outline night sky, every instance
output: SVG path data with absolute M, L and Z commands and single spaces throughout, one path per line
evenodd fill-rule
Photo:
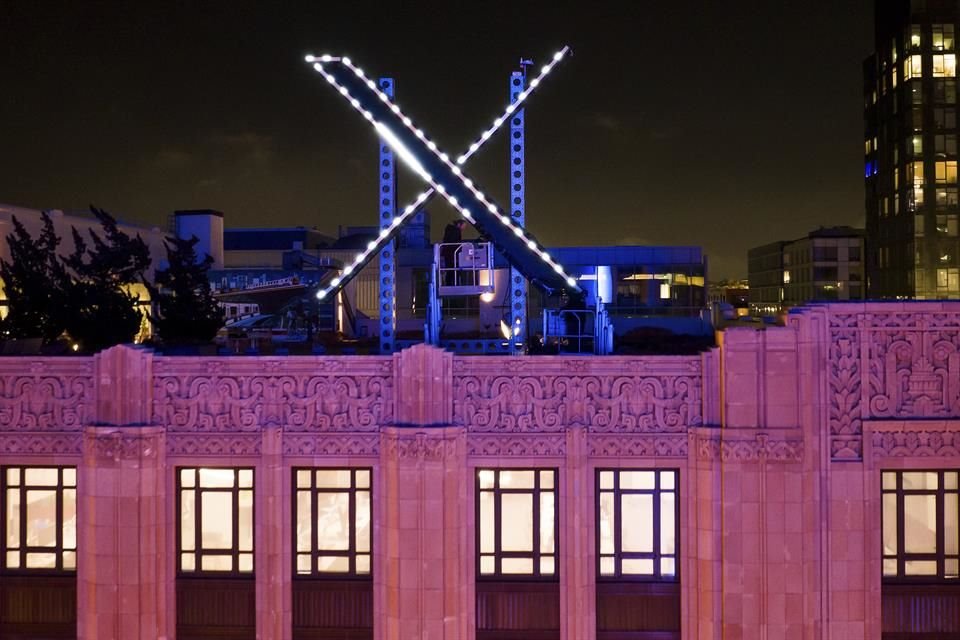
M 872 0 L 801 2 L 786 0 L 712 1 L 396 3 L 332 2 L 69 2 L 0 0 L 0 202 L 36 208 L 79 209 L 93 203 L 129 221 L 161 225 L 175 209 L 215 208 L 225 213 L 227 226 L 305 225 L 335 234 L 338 225 L 376 223 L 377 147 L 372 129 L 302 60 L 305 53 L 347 54 L 370 74 L 396 77 L 398 102 L 451 156 L 465 148 L 506 104 L 508 76 L 522 55 L 540 64 L 565 43 L 576 53 L 549 78 L 527 106 L 527 225 L 547 245 L 670 244 L 703 246 L 710 259 L 710 279 L 746 276 L 746 249 L 765 242 L 797 237 L 820 225 L 863 225 L 861 64 L 872 48 Z M 502 131 L 471 163 L 467 173 L 502 203 L 508 187 L 506 135 Z M 401 192 L 414 195 L 421 187 L 413 173 L 401 171 Z M 435 203 L 431 208 L 436 234 L 452 211 Z

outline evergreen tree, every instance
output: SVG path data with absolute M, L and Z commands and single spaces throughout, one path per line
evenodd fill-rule
M 148 247 L 138 234 L 134 239 L 119 230 L 115 219 L 105 211 L 91 206 L 91 211 L 102 225 L 103 237 L 91 229 L 89 233 L 92 247 L 88 247 L 87 242 L 76 228 L 72 229 L 75 251 L 63 260 L 76 277 L 68 297 L 69 313 L 66 324 L 67 332 L 89 353 L 118 344 L 131 342 L 139 331 L 142 319 L 136 295 L 124 290 L 124 286 L 140 282 L 151 263 Z
M 8 305 L 8 315 L 0 324 L 0 333 L 6 338 L 18 339 L 41 337 L 46 345 L 56 340 L 65 330 L 67 309 L 64 303 L 70 288 L 70 279 L 59 259 L 56 252 L 61 240 L 55 233 L 53 222 L 45 211 L 42 215 L 43 227 L 38 238 L 33 239 L 15 215 L 12 219 L 14 230 L 7 238 L 11 261 L 0 260 L 0 278 L 3 282 Z
M 171 345 L 189 345 L 209 343 L 224 324 L 223 313 L 211 291 L 208 274 L 214 259 L 208 255 L 198 261 L 195 247 L 199 239 L 194 236 L 189 239 L 167 237 L 165 244 L 169 266 L 162 270 L 157 270 L 154 283 L 144 280 L 144 284 L 150 291 L 156 314 L 150 314 L 149 318 L 164 343 Z

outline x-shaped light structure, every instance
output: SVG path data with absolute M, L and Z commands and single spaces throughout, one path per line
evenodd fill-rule
M 400 226 L 436 192 L 442 196 L 510 261 L 526 278 L 549 294 L 565 291 L 579 298 L 584 294 L 575 280 L 537 241 L 534 237 L 497 206 L 460 168 L 514 113 L 561 60 L 570 53 L 569 47 L 563 47 L 552 59 L 494 122 L 463 154 L 453 161 L 406 115 L 379 86 L 347 57 L 307 56 L 306 60 L 373 126 L 383 141 L 416 173 L 430 186 L 405 208 L 352 263 L 344 267 L 342 276 L 335 277 L 326 288 L 319 291 L 317 297 L 322 299 L 337 290 L 376 253 L 383 248 Z M 534 260 L 525 259 L 531 254 L 539 258 Z

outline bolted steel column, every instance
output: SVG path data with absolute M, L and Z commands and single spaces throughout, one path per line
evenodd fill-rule
M 524 109 L 519 109 L 511 116 L 510 123 L 509 165 L 510 177 L 510 210 L 513 221 L 521 227 L 525 227 L 525 120 Z M 508 287 L 508 294 L 504 299 L 509 301 L 509 315 L 512 329 L 520 331 L 513 341 L 527 344 L 527 307 L 528 285 L 526 278 L 515 267 L 511 266 Z M 509 83 L 509 93 L 510 103 L 516 102 L 519 94 L 524 90 L 526 83 L 526 67 L 522 65 L 520 70 L 511 73 Z
M 391 353 L 395 350 L 396 318 L 396 251 L 397 242 L 395 238 L 385 245 L 379 255 L 379 275 L 378 279 L 380 323 L 379 338 L 380 353 L 385 354 Z M 397 214 L 396 195 L 396 165 L 393 151 L 382 139 L 379 144 L 379 228 L 384 229 L 389 228 Z M 394 82 L 392 78 L 383 77 L 378 79 L 378 84 L 381 90 L 390 97 L 394 96 Z

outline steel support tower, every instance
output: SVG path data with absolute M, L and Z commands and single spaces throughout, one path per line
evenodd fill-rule
M 398 243 L 395 237 L 385 244 L 379 254 L 379 275 L 378 279 L 380 320 L 379 345 L 381 355 L 394 352 L 396 341 L 396 250 Z M 396 194 L 396 167 L 394 153 L 390 146 L 383 140 L 379 140 L 379 229 L 391 231 L 397 213 Z M 377 80 L 381 91 L 392 99 L 394 95 L 395 82 L 393 78 L 382 77 Z
M 510 120 L 510 134 L 509 157 L 511 213 L 514 222 L 521 227 L 525 227 L 525 110 L 522 108 L 515 111 Z M 527 347 L 527 304 L 528 284 L 526 279 L 516 267 L 511 265 L 508 284 L 508 293 L 505 299 L 509 301 L 509 313 L 511 327 L 516 333 L 512 339 L 513 344 L 520 343 Z M 520 94 L 526 87 L 526 70 L 525 61 L 521 60 L 520 70 L 511 73 L 509 83 L 509 100 L 511 104 L 516 103 Z

